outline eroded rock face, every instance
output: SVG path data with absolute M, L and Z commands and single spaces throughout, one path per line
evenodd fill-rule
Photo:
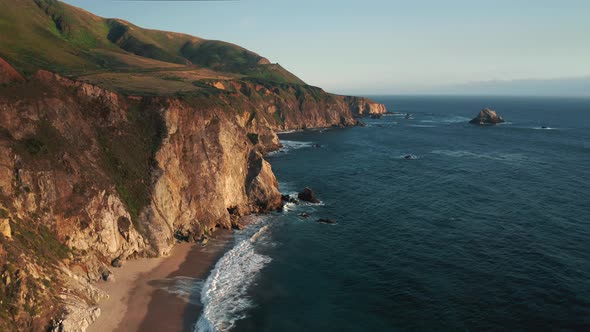
M 497 115 L 497 113 L 493 110 L 488 108 L 484 108 L 475 118 L 470 121 L 471 124 L 486 125 L 493 125 L 501 123 L 504 123 L 505 121 L 502 117 Z
M 388 112 L 385 105 L 377 103 L 367 98 L 359 97 L 347 97 L 349 96 L 343 98 L 348 105 L 355 116 L 364 116 L 369 115 L 378 116 L 384 114 Z
M 167 101 L 163 113 L 168 133 L 155 157 L 159 169 L 152 196 L 152 202 L 142 214 L 142 222 L 150 232 L 150 242 L 158 255 L 166 255 L 170 250 L 174 236 L 200 238 L 202 234 L 210 232 L 217 226 L 232 228 L 232 222 L 229 209 L 240 215 L 274 209 L 280 204 L 280 195 L 277 182 L 269 165 L 247 137 L 252 128 L 243 127 L 239 114 L 229 114 L 221 109 L 216 108 L 197 110 L 176 100 Z
M 12 238 L 12 233 L 10 225 L 10 219 L 6 218 L 0 218 L 0 234 L 4 236 L 5 238 L 10 239 Z
M 258 212 L 262 212 L 279 209 L 282 205 L 281 193 L 278 190 L 278 182 L 272 170 L 271 166 L 267 161 L 263 159 L 261 154 L 256 151 L 252 151 L 249 158 L 248 177 L 245 179 L 247 184 L 246 189 L 249 204 L 252 210 Z

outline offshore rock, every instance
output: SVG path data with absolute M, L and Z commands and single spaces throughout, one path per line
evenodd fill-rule
M 303 191 L 298 194 L 298 197 L 300 200 L 312 203 L 320 203 L 320 201 L 315 197 L 315 193 L 309 188 L 305 188 Z
M 493 125 L 506 122 L 506 121 L 493 110 L 488 108 L 484 108 L 476 117 L 469 122 L 469 123 L 473 124 L 482 125 Z

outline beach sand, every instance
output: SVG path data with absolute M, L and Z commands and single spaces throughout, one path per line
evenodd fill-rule
M 169 257 L 159 258 L 147 258 L 129 261 L 121 268 L 113 270 L 115 277 L 115 282 L 101 282 L 95 285 L 109 294 L 110 298 L 100 302 L 101 315 L 87 330 L 88 332 L 131 331 L 193 331 L 193 326 L 200 314 L 201 306 L 197 303 L 200 296 L 200 291 L 183 298 L 175 294 L 169 293 L 165 288 L 170 286 L 180 277 L 184 277 L 205 280 L 217 261 L 232 243 L 232 231 L 220 229 L 214 233 L 206 246 L 186 243 L 177 244 L 173 249 Z

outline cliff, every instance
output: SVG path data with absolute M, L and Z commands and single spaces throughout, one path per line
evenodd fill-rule
M 233 44 L 176 33 L 144 29 L 122 20 L 101 18 L 78 8 L 53 0 L 0 0 L 0 156 L 0 330 L 37 331 L 82 331 L 101 313 L 95 303 L 106 295 L 92 286 L 92 282 L 109 278 L 112 268 L 128 259 L 167 255 L 176 240 L 193 241 L 219 227 L 238 227 L 239 217 L 250 213 L 272 211 L 281 207 L 281 196 L 270 164 L 264 160 L 264 155 L 281 147 L 275 131 L 321 127 L 339 127 L 356 125 L 360 116 L 386 112 L 385 107 L 365 98 L 334 95 L 308 85 L 284 68 L 255 53 Z
M 328 94 L 318 88 L 293 84 L 279 84 L 246 80 L 210 81 L 198 91 L 167 96 L 142 96 L 122 94 L 88 83 L 67 79 L 47 71 L 39 71 L 27 81 L 0 87 L 0 211 L 3 230 L 0 236 L 0 261 L 2 281 L 0 285 L 0 321 L 3 328 L 15 330 L 40 330 L 49 325 L 67 330 L 89 324 L 100 313 L 94 303 L 104 295 L 89 284 L 109 275 L 112 264 L 136 257 L 166 255 L 176 239 L 189 240 L 197 239 L 218 227 L 233 228 L 242 215 L 279 209 L 281 204 L 277 181 L 263 154 L 281 146 L 274 130 L 354 125 L 360 109 L 367 110 L 367 100 L 358 98 L 359 105 L 349 98 Z

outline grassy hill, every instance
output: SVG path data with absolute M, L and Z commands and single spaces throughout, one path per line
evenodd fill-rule
M 79 78 L 117 89 L 129 83 L 141 92 L 161 93 L 167 91 L 195 89 L 194 81 L 201 79 L 230 79 L 253 78 L 280 83 L 306 84 L 278 64 L 272 64 L 260 55 L 233 44 L 220 41 L 207 40 L 189 35 L 141 28 L 123 20 L 102 18 L 76 7 L 54 0 L 0 0 L 0 55 L 24 75 L 29 75 L 40 69 L 46 69 L 66 76 Z M 137 84 L 137 80 L 149 80 L 153 83 Z

